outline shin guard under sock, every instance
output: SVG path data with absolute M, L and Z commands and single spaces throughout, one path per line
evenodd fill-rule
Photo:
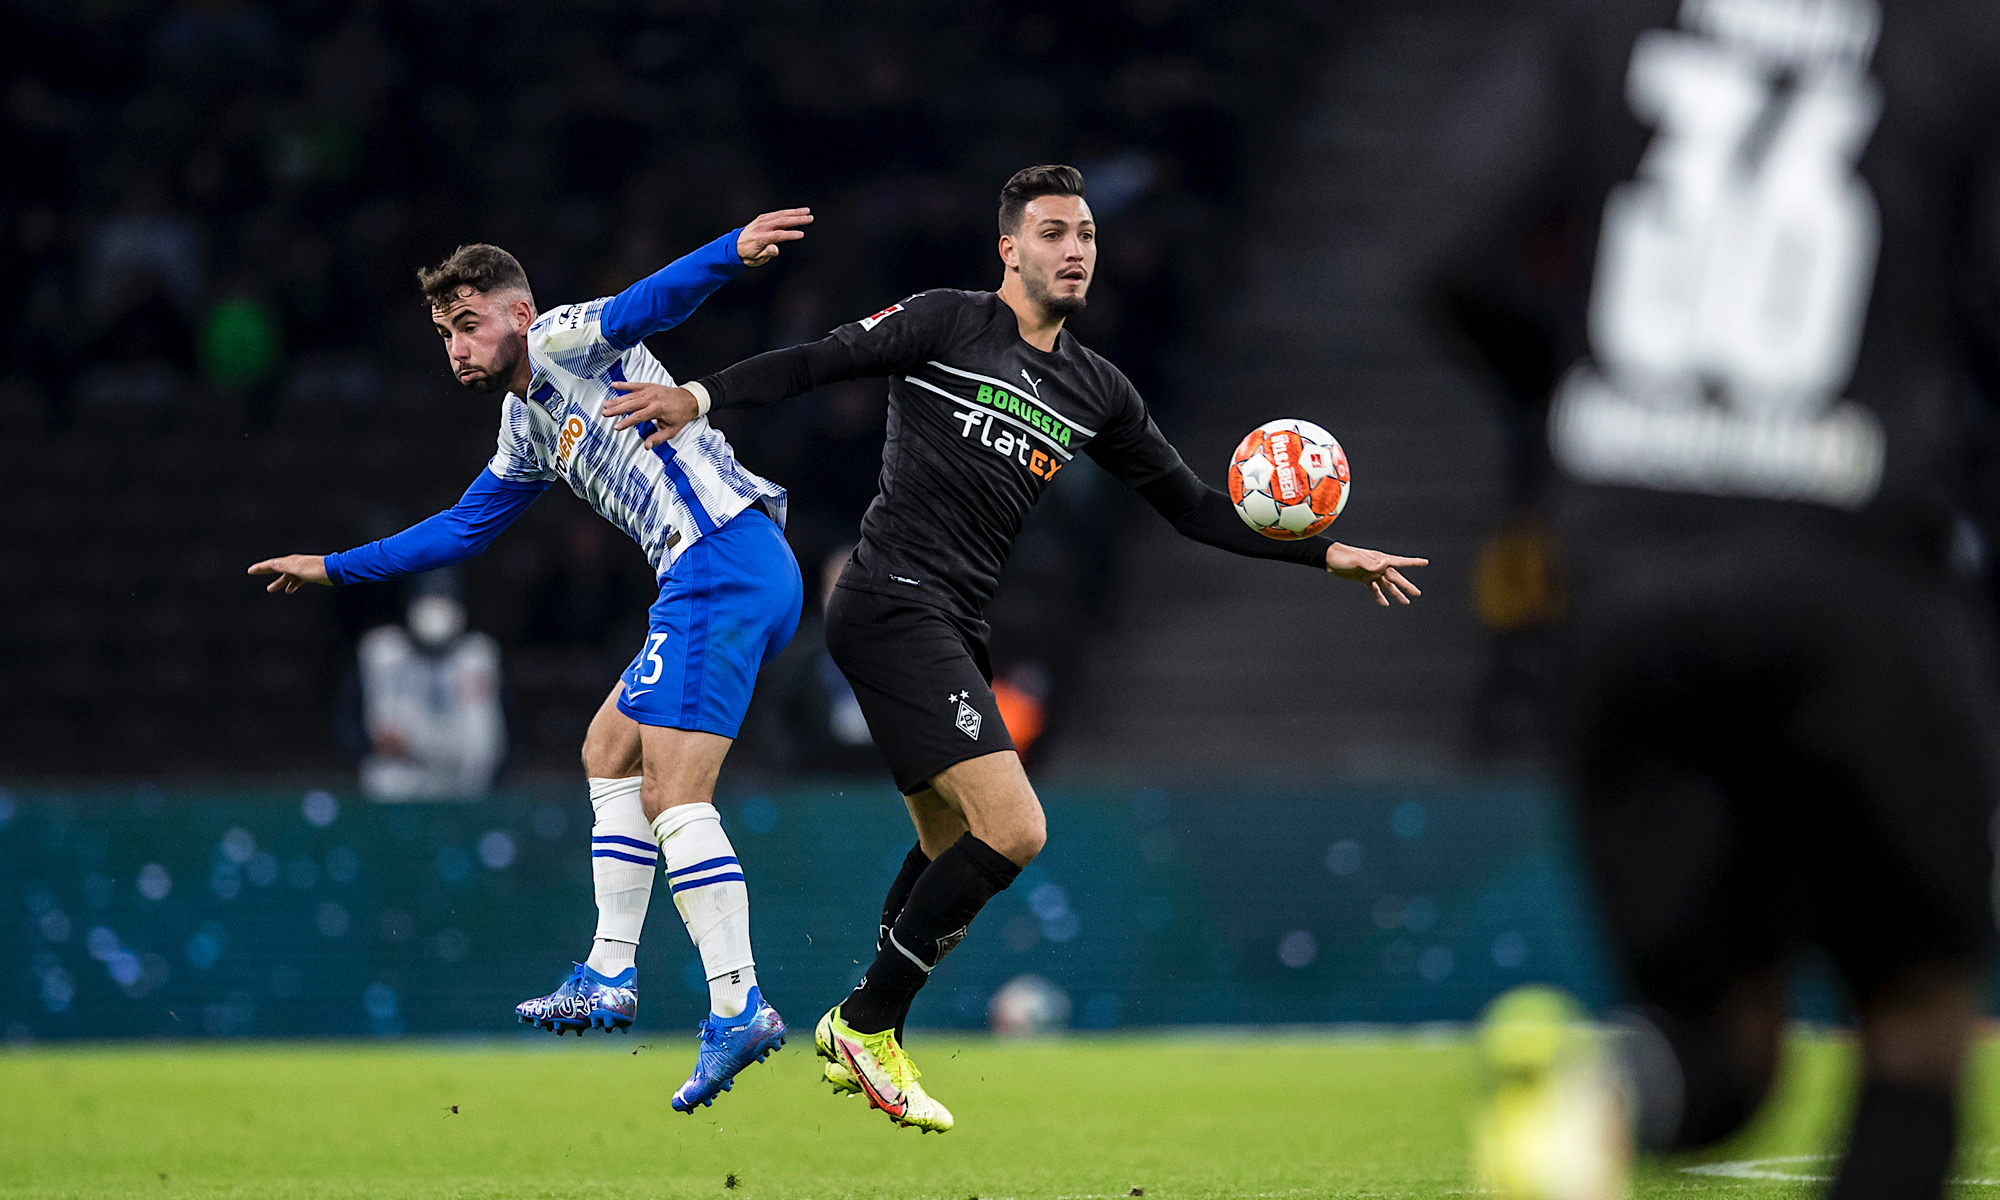
M 592 778 L 587 781 L 594 817 L 591 835 L 593 885 L 599 917 L 588 965 L 606 976 L 615 976 L 631 966 L 649 906 L 653 881 L 657 871 L 658 850 L 641 806 L 641 778 Z
M 1942 1086 L 1872 1080 L 1864 1083 L 1850 1129 L 1848 1147 L 1827 1200 L 1940 1200 L 1953 1161 L 1957 1131 L 1957 1104 L 1954 1092 Z
M 909 850 L 886 896 L 878 930 L 877 953 L 887 948 L 889 932 L 904 909 L 917 880 L 933 861 L 924 853 L 920 842 Z M 900 1043 L 909 1008 L 907 1001 L 896 1016 L 894 1025 Z
M 992 897 L 1012 883 L 1021 869 L 968 831 L 921 872 L 868 971 L 841 1009 L 843 1019 L 858 1032 L 871 1033 L 893 1028 L 937 964 L 964 936 L 971 921 Z

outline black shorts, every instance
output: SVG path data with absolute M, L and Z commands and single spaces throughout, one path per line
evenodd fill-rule
M 906 795 L 922 791 L 934 776 L 959 762 L 1015 747 L 1000 715 L 990 684 L 992 675 L 987 645 L 988 627 L 982 622 L 960 618 L 929 605 L 841 586 L 834 588 L 824 613 L 827 650 L 851 685 L 874 740 L 890 766 L 897 788 Z
M 1985 617 L 1932 570 L 1864 555 L 1764 544 L 1628 556 L 1579 589 L 1566 697 L 1566 752 L 1579 807 L 1579 829 L 1617 961 L 1638 999 L 1686 1018 L 1712 1014 L 1733 983 L 1780 966 L 1805 945 L 1823 949 L 1862 1003 L 1915 967 L 1981 968 L 1994 941 L 1992 828 L 1995 809 L 1992 650 Z

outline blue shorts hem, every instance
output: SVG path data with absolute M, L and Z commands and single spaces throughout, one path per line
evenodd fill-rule
M 733 739 L 740 736 L 741 725 L 700 719 L 690 721 L 679 719 L 666 719 L 657 714 L 646 713 L 627 705 L 621 697 L 616 706 L 619 712 L 643 726 L 709 733 Z

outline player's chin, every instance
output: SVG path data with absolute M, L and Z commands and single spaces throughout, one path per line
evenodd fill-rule
M 1047 309 L 1054 315 L 1066 317 L 1083 311 L 1087 306 L 1087 296 L 1085 290 L 1080 289 L 1072 293 L 1056 292 L 1051 295 L 1046 303 Z
M 459 376 L 459 382 L 470 390 L 482 394 L 490 394 L 500 389 L 501 383 L 495 376 L 481 372 Z

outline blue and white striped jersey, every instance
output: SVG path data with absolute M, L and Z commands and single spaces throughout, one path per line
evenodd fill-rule
M 616 418 L 603 416 L 603 405 L 622 394 L 609 387 L 620 380 L 674 385 L 672 374 L 640 343 L 626 347 L 604 330 L 603 312 L 609 298 L 558 307 L 538 317 L 527 333 L 533 377 L 527 399 L 510 393 L 503 403 L 497 450 L 487 469 L 504 482 L 563 481 L 599 513 L 638 542 L 660 576 L 691 544 L 763 498 L 783 525 L 786 491 L 741 466 L 724 435 L 699 416 L 669 441 L 649 450 L 642 445 L 651 423 L 619 431 Z
M 670 374 L 643 346 L 640 339 L 680 324 L 714 290 L 743 269 L 734 229 L 612 297 L 561 307 L 539 317 L 527 335 L 531 372 L 528 397 L 505 396 L 497 452 L 455 506 L 396 534 L 323 558 L 330 582 L 341 584 L 387 579 L 463 562 L 483 550 L 555 480 L 563 480 L 594 509 L 637 541 L 661 577 L 686 548 L 761 499 L 783 525 L 785 491 L 739 466 L 724 436 L 699 417 L 670 441 L 648 451 L 643 445 L 650 423 L 620 432 L 602 412 L 616 381 L 674 383 Z

